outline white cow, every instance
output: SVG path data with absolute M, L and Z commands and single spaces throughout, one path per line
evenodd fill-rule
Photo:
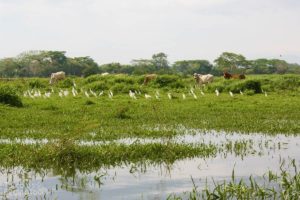
M 201 74 L 194 73 L 194 77 L 196 81 L 196 83 L 198 83 L 200 85 L 213 82 L 214 76 L 210 74 L 203 75 Z
M 51 84 L 58 82 L 60 80 L 66 79 L 65 78 L 65 72 L 61 71 L 59 72 L 53 73 L 51 74 L 50 83 Z

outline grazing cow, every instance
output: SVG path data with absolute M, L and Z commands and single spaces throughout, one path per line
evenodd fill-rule
M 245 79 L 246 78 L 244 74 L 231 74 L 227 72 L 223 72 L 223 75 L 225 79 Z
M 149 74 L 145 75 L 145 76 L 143 84 L 146 85 L 152 80 L 156 79 L 157 77 L 157 75 L 155 74 Z
M 51 74 L 50 83 L 51 84 L 58 82 L 60 80 L 66 79 L 65 78 L 65 72 L 61 71 L 59 72 L 53 73 Z
M 214 76 L 210 74 L 203 75 L 201 74 L 194 73 L 194 78 L 197 84 L 202 85 L 202 84 L 211 83 L 213 80 Z

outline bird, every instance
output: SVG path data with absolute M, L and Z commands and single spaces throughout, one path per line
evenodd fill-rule
M 85 91 L 85 95 L 88 99 L 90 96 L 87 91 Z
M 44 96 L 47 98 L 50 98 L 51 94 L 51 92 L 45 92 Z
M 167 94 L 169 99 L 170 99 L 171 101 L 172 97 L 171 93 L 169 93 Z
M 147 99 L 152 98 L 150 95 L 146 94 L 145 95 L 146 100 Z
M 232 92 L 230 90 L 229 92 L 230 96 L 233 97 L 234 96 Z
M 218 89 L 215 90 L 216 96 L 219 96 L 220 93 L 219 93 Z
M 99 92 L 98 96 L 102 96 L 103 95 L 103 91 Z
M 240 94 L 243 95 L 243 93 L 240 89 Z
M 72 93 L 74 97 L 78 94 L 75 88 L 73 86 L 72 88 Z
M 134 99 L 136 99 L 135 93 L 130 90 L 129 91 L 129 96 Z
M 156 99 L 159 99 L 160 95 L 159 91 L 156 91 L 155 95 Z
M 204 92 L 201 90 L 201 92 L 200 92 L 202 96 L 205 96 Z
M 198 98 L 196 94 L 194 93 L 192 94 L 194 99 L 197 99 Z
M 108 96 L 111 100 L 113 97 L 113 93 L 110 89 L 109 92 Z
M 266 98 L 268 96 L 266 90 L 264 93 Z
M 68 90 L 64 90 L 66 91 L 63 91 L 64 96 L 68 96 L 69 95 L 69 91 Z
M 183 92 L 182 97 L 184 101 L 186 98 L 186 96 Z
M 94 96 L 97 97 L 97 95 L 94 91 L 90 89 L 90 93 Z

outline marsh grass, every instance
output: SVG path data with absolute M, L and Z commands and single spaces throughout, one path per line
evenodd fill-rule
M 175 200 L 188 199 L 192 200 L 203 199 L 212 200 L 219 199 L 221 200 L 234 199 L 288 199 L 295 200 L 299 199 L 300 193 L 300 174 L 297 167 L 295 160 L 291 160 L 290 165 L 286 168 L 283 167 L 284 162 L 280 164 L 280 172 L 278 175 L 271 171 L 266 172 L 260 181 L 257 180 L 251 175 L 246 182 L 246 180 L 242 178 L 236 178 L 234 169 L 233 169 L 230 181 L 216 182 L 213 180 L 213 185 L 209 185 L 207 181 L 204 189 L 198 189 L 198 187 L 192 177 L 191 179 L 193 186 L 192 191 L 184 193 L 184 195 L 175 195 L 173 194 L 168 197 L 168 200 L 174 199 Z M 181 196 L 186 196 L 189 198 L 184 198 Z

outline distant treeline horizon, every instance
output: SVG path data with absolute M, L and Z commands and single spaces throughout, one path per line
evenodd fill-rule
M 282 74 L 289 73 L 300 74 L 300 65 L 295 63 L 289 63 L 284 60 L 278 59 L 271 59 L 261 58 L 253 60 L 248 60 L 243 55 L 230 52 L 224 52 L 212 63 L 205 59 L 185 60 L 181 60 L 175 61 L 172 65 L 168 60 L 168 55 L 162 52 L 155 54 L 153 54 L 151 58 L 143 59 L 136 59 L 131 61 L 131 64 L 123 64 L 116 62 L 99 65 L 90 56 L 68 58 L 65 51 L 30 51 L 24 52 L 15 57 L 4 58 L 0 59 L 0 77 L 48 77 L 51 73 L 59 71 L 64 71 L 67 75 L 82 76 L 86 77 L 90 75 L 107 72 L 113 74 L 122 74 L 139 75 L 152 73 L 161 74 L 171 74 L 190 75 L 195 73 L 221 75 L 225 71 L 233 73 L 250 74 Z

